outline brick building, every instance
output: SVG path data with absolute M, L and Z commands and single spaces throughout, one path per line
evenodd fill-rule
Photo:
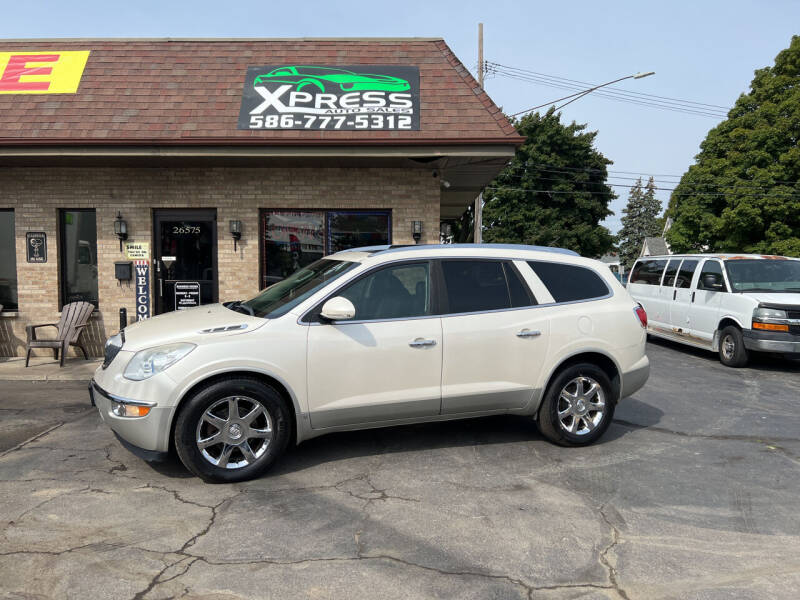
M 438 242 L 441 221 L 458 217 L 515 152 L 522 139 L 442 39 L 130 40 L 4 40 L 0 42 L 0 299 L 0 356 L 24 354 L 25 324 L 55 322 L 65 302 L 88 300 L 97 306 L 83 340 L 99 356 L 104 338 L 119 327 L 119 308 L 127 309 L 128 320 L 197 304 L 247 298 L 301 266 L 339 249 L 364 245 Z

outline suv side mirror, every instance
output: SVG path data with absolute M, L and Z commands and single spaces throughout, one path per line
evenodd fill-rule
M 328 300 L 323 304 L 320 315 L 325 321 L 333 321 L 348 320 L 354 318 L 356 311 L 354 306 L 350 300 L 341 296 L 337 296 Z
M 716 275 L 712 273 L 706 273 L 703 277 L 703 284 L 704 288 L 709 290 L 720 291 L 724 290 L 724 284 L 718 280 Z

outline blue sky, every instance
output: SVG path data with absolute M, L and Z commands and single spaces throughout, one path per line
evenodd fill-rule
M 745 0 L 650 2 L 619 0 L 606 1 L 540 2 L 413 0 L 402 2 L 295 1 L 291 2 L 140 0 L 132 2 L 40 0 L 36 2 L 3 3 L 0 37 L 290 37 L 389 36 L 444 37 L 462 62 L 473 70 L 477 62 L 477 22 L 484 22 L 485 60 L 521 69 L 598 84 L 640 71 L 657 71 L 654 77 L 623 82 L 623 89 L 729 107 L 748 86 L 755 69 L 772 64 L 775 55 L 788 45 L 792 34 L 800 33 L 800 2 L 792 0 L 749 1 Z M 631 184 L 620 171 L 655 174 L 665 188 L 681 174 L 692 162 L 702 140 L 719 119 L 674 112 L 587 96 L 562 109 L 565 120 L 587 123 L 590 130 L 599 130 L 596 147 L 614 162 L 615 184 Z M 486 90 L 506 112 L 516 112 L 572 92 L 494 75 L 486 80 Z M 619 198 L 611 204 L 617 214 L 605 223 L 616 232 L 628 189 L 617 187 Z M 666 204 L 668 191 L 659 194 Z

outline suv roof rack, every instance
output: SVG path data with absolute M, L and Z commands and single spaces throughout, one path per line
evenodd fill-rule
M 480 244 L 464 243 L 459 243 L 455 244 L 430 244 L 376 246 L 364 248 L 354 248 L 353 250 L 369 251 L 375 253 L 383 253 L 401 251 L 439 249 L 443 250 L 458 249 L 497 249 L 530 251 L 549 252 L 576 256 L 580 255 L 576 252 L 565 248 L 515 244 L 494 244 L 484 243 Z

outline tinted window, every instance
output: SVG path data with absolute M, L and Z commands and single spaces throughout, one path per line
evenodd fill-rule
M 717 260 L 707 260 L 704 264 L 698 282 L 697 288 L 718 291 L 726 291 L 721 265 Z M 712 287 L 706 287 L 704 281 L 707 275 L 713 276 L 715 284 L 722 284 L 722 289 L 716 286 Z
M 461 313 L 511 308 L 511 302 L 502 262 L 498 261 L 444 260 L 441 264 L 447 295 L 449 313 Z
M 674 284 L 675 280 L 681 261 L 679 258 L 670 260 L 665 272 L 663 281 L 662 285 L 672 287 Z
M 661 281 L 661 277 L 668 260 L 664 259 L 650 259 L 639 261 L 634 267 L 629 280 L 631 283 L 640 284 L 659 285 Z
M 556 302 L 566 302 L 591 299 L 606 296 L 610 293 L 608 287 L 598 274 L 588 268 L 569 264 L 529 261 L 528 263 L 550 292 Z
M 0 210 L 0 303 L 5 311 L 17 310 L 18 306 L 15 239 L 14 222 L 14 212 L 10 210 Z
M 675 284 L 675 287 L 682 288 L 690 288 L 692 278 L 697 266 L 698 262 L 697 260 L 684 260 L 681 265 Z
M 425 262 L 393 266 L 381 269 L 358 280 L 338 295 L 346 298 L 352 302 L 356 309 L 355 320 L 369 320 L 416 317 L 430 314 L 430 289 L 429 264 Z
M 96 229 L 96 217 L 94 209 L 83 209 L 79 210 L 61 210 L 60 215 L 60 241 L 59 257 L 62 277 L 61 296 L 62 305 L 79 301 L 89 302 L 97 306 L 98 302 L 97 234 Z
M 511 302 L 511 306 L 515 308 L 520 307 L 529 306 L 538 304 L 527 286 L 524 282 L 514 266 L 509 263 L 504 263 L 504 268 L 508 286 Z

